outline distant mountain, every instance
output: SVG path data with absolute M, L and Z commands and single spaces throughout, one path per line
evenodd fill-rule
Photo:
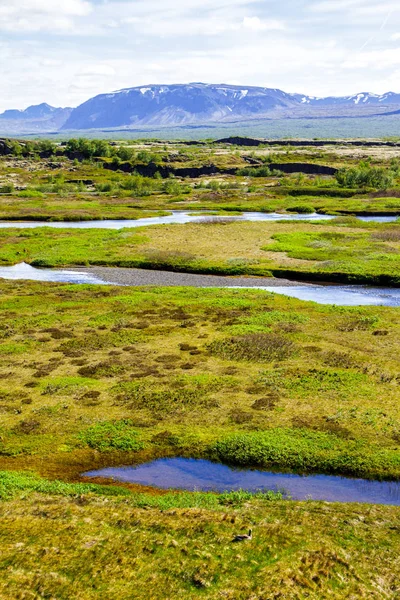
M 355 95 L 343 97 L 328 97 L 322 98 L 311 96 L 303 96 L 299 94 L 292 95 L 303 104 L 316 107 L 317 106 L 375 106 L 400 105 L 400 94 L 389 92 L 382 95 L 378 95 L 366 92 L 355 94 Z
M 129 88 L 111 93 L 96 96 L 74 109 L 61 129 L 68 130 L 79 130 L 103 128 L 135 128 L 191 125 L 220 122 L 241 121 L 264 117 L 273 119 L 286 118 L 295 118 L 369 115 L 384 112 L 395 107 L 400 108 L 400 94 L 388 93 L 381 96 L 369 93 L 361 93 L 353 96 L 320 98 L 298 94 L 290 94 L 277 89 L 257 87 L 193 83 L 174 85 L 153 85 Z
M 0 115 L 0 132 L 4 132 L 10 134 L 35 133 L 42 133 L 56 131 L 60 129 L 69 117 L 73 109 L 71 108 L 55 108 L 43 102 L 42 104 L 30 106 L 24 110 L 7 110 Z
M 212 123 L 239 123 L 260 119 L 310 119 L 331 117 L 365 117 L 379 115 L 400 114 L 400 95 L 393 92 L 380 95 L 365 92 L 349 96 L 319 97 L 287 93 L 278 89 L 260 87 L 217 84 L 192 83 L 171 85 L 152 85 L 129 88 L 93 97 L 74 109 L 66 108 L 55 108 L 45 103 L 29 107 L 25 110 L 8 110 L 0 115 L 0 133 L 11 135 L 26 133 L 39 133 L 96 129 L 139 129 L 184 126 L 202 126 Z
M 78 129 L 138 126 L 168 126 L 221 121 L 235 117 L 246 118 L 266 113 L 272 109 L 279 107 L 290 108 L 295 102 L 291 95 L 275 89 L 225 85 L 211 85 L 196 83 L 185 85 L 154 85 L 131 88 L 98 96 L 89 100 L 74 110 L 62 129 Z

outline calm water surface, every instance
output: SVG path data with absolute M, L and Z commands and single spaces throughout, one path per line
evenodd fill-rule
M 172 211 L 171 215 L 159 217 L 152 217 L 133 220 L 104 220 L 73 222 L 13 221 L 4 221 L 0 222 L 0 228 L 32 228 L 45 227 L 58 228 L 89 229 L 93 228 L 112 229 L 132 228 L 152 225 L 199 222 L 210 220 L 222 220 L 226 219 L 242 221 L 258 221 L 299 220 L 303 221 L 330 220 L 335 218 L 335 216 L 329 215 L 323 215 L 315 213 L 309 214 L 286 214 L 254 212 L 247 212 L 240 215 L 205 215 L 199 216 L 192 212 L 178 211 Z M 390 216 L 378 217 L 371 216 L 367 217 L 358 217 L 362 221 L 391 222 L 398 220 L 398 216 Z
M 307 301 L 312 301 L 322 304 L 333 304 L 343 306 L 389 306 L 396 307 L 400 306 L 400 288 L 392 288 L 361 286 L 352 285 L 348 286 L 336 285 L 300 285 L 296 286 L 270 286 L 260 286 L 254 289 L 259 289 L 284 295 Z
M 400 482 L 386 482 L 321 475 L 302 476 L 294 474 L 275 473 L 256 470 L 241 470 L 205 460 L 172 458 L 158 460 L 142 465 L 129 467 L 109 468 L 83 473 L 88 477 L 105 477 L 120 481 L 167 489 L 176 489 L 225 492 L 241 489 L 254 492 L 260 490 L 284 491 L 286 495 L 295 500 L 304 500 L 309 499 L 336 502 L 356 502 L 377 504 L 400 505 Z

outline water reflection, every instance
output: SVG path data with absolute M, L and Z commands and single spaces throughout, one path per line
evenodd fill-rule
M 311 499 L 338 502 L 361 502 L 379 504 L 400 505 L 400 483 L 346 478 L 337 476 L 315 475 L 305 476 L 268 472 L 256 470 L 241 470 L 205 460 L 172 458 L 158 460 L 143 465 L 101 469 L 83 474 L 88 477 L 105 477 L 120 481 L 167 489 L 177 489 L 224 492 L 242 489 L 254 492 L 258 490 L 284 490 L 292 499 L 299 500 Z

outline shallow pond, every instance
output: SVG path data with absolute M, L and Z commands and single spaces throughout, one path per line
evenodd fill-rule
M 165 489 L 177 489 L 221 492 L 238 490 L 257 491 L 282 491 L 289 497 L 295 500 L 304 500 L 308 499 L 338 502 L 354 502 L 395 505 L 400 505 L 400 482 L 373 481 L 347 478 L 336 476 L 316 475 L 302 476 L 294 474 L 276 473 L 257 470 L 236 469 L 225 465 L 204 460 L 177 458 L 155 460 L 150 463 L 129 467 L 108 468 L 84 473 L 85 477 L 103 477 L 125 482 L 133 483 Z
M 309 214 L 289 214 L 253 212 L 246 212 L 241 215 L 211 215 L 199 215 L 193 212 L 177 211 L 172 211 L 172 214 L 167 216 L 145 218 L 134 220 L 97 220 L 91 221 L 69 222 L 17 221 L 4 221 L 0 222 L 0 228 L 36 228 L 40 227 L 63 228 L 86 229 L 96 228 L 107 229 L 114 229 L 131 228 L 154 225 L 167 224 L 181 224 L 207 221 L 211 219 L 216 221 L 225 219 L 241 221 L 258 221 L 301 220 L 305 221 L 326 220 L 330 220 L 335 218 L 335 216 L 329 215 L 323 215 L 315 213 Z M 364 221 L 387 222 L 392 222 L 397 220 L 399 216 L 371 216 L 367 217 L 359 217 L 359 219 Z

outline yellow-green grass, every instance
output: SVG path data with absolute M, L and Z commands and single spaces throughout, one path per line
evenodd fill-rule
M 380 600 L 398 598 L 399 591 L 400 509 L 392 507 L 318 503 L 268 502 L 258 499 L 222 501 L 220 507 L 198 501 L 198 495 L 178 495 L 162 502 L 156 497 L 121 497 L 103 496 L 76 489 L 76 494 L 19 492 L 14 499 L 0 502 L 1 575 L 0 582 L 0 597 L 8 600 L 46 598 L 92 600 L 111 600 L 180 598 L 186 600 L 201 598 L 239 600 L 289 599 Z M 253 540 L 238 544 L 231 541 L 235 534 L 246 531 L 253 527 Z
M 392 478 L 400 476 L 398 344 L 400 321 L 398 310 L 382 307 L 350 308 L 317 305 L 258 291 L 201 289 L 133 288 L 2 282 L 1 288 L 0 398 L 1 422 L 0 469 L 31 469 L 51 478 L 75 479 L 84 470 L 100 465 L 142 461 L 155 456 L 208 456 L 218 460 L 307 471 L 320 471 Z
M 138 219 L 169 214 L 169 211 L 164 211 L 148 208 L 142 208 L 139 202 L 133 202 L 132 198 L 119 199 L 105 198 L 94 195 L 75 197 L 70 196 L 66 197 L 48 196 L 44 198 L 32 198 L 24 201 L 19 198 L 5 197 L 1 198 L 0 220 L 29 221 L 76 221 L 122 219 Z
M 203 273 L 236 275 L 285 276 L 304 279 L 396 285 L 400 283 L 400 223 L 387 224 L 365 223 L 340 217 L 337 221 L 307 223 L 301 222 L 207 222 L 178 225 L 143 227 L 138 229 L 104 230 L 99 229 L 77 230 L 41 228 L 33 229 L 0 229 L 0 264 L 6 265 L 24 261 L 36 266 L 64 266 L 101 265 L 150 268 Z

